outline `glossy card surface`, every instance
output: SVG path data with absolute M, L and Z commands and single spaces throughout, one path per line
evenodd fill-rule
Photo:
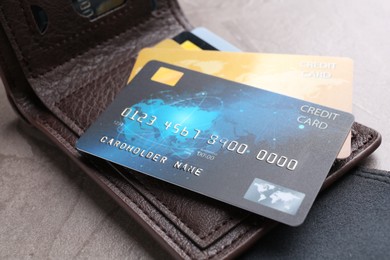
M 207 74 L 219 77 L 286 95 L 347 112 L 352 112 L 353 72 L 353 62 L 350 58 L 317 56 L 275 54 L 227 52 L 215 51 L 191 51 L 183 50 L 180 46 L 175 49 L 160 49 L 160 44 L 153 48 L 144 49 L 140 52 L 129 78 L 129 82 L 143 66 L 151 60 L 157 60 Z M 337 158 L 347 158 L 351 152 L 351 136 L 348 136 Z
M 78 141 L 76 147 L 81 151 L 124 166 L 157 178 L 292 226 L 302 224 L 353 123 L 353 118 L 351 114 L 264 90 L 156 61 L 150 61 L 117 96 L 113 102 Z

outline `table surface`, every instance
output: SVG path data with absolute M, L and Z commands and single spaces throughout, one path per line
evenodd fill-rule
M 4 89 L 0 87 L 0 257 L 25 258 L 33 257 L 38 258 L 86 258 L 168 258 L 167 254 L 110 198 L 75 166 L 60 152 L 37 133 L 32 133 L 17 118 L 7 101 Z M 390 142 L 387 137 L 390 136 L 390 115 L 388 101 L 390 94 L 390 74 L 387 70 L 390 53 L 390 39 L 388 31 L 390 27 L 390 1 L 380 0 L 363 1 L 355 0 L 333 1 L 329 0 L 317 1 L 306 0 L 284 1 L 270 1 L 264 0 L 250 1 L 226 0 L 202 1 L 181 0 L 180 3 L 190 22 L 195 26 L 203 26 L 218 34 L 244 51 L 271 53 L 281 53 L 338 56 L 347 56 L 355 61 L 354 82 L 353 109 L 356 120 L 379 131 L 383 138 L 381 147 L 371 156 L 362 162 L 361 166 L 386 170 L 390 168 Z

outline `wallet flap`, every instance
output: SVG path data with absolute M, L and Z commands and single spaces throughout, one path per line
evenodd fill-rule
M 141 34 L 142 30 L 135 30 L 143 25 L 156 16 L 160 15 L 165 16 L 159 12 L 170 11 L 166 8 L 167 2 L 160 1 L 162 6 L 156 7 L 152 1 L 136 0 L 126 1 L 121 5 L 114 9 L 108 14 L 92 20 L 76 11 L 75 3 L 80 2 L 84 2 L 88 5 L 88 1 L 61 1 L 41 0 L 5 0 L 0 4 L 1 19 L 8 36 L 13 42 L 14 47 L 19 59 L 23 63 L 27 77 L 39 77 L 74 58 L 101 44 L 108 39 L 112 38 L 126 32 L 128 30 L 134 30 L 133 34 Z M 36 14 L 47 18 L 45 30 L 42 32 L 39 27 L 35 18 Z M 37 14 L 36 8 L 39 8 L 39 13 Z
M 70 128 L 79 135 L 88 127 L 112 100 L 116 93 L 124 86 L 138 51 L 142 48 L 150 46 L 165 38 L 170 37 L 190 27 L 186 22 L 178 7 L 176 2 L 171 0 L 159 1 L 157 6 L 152 8 L 149 1 L 127 1 L 118 9 L 94 21 L 90 21 L 76 13 L 69 2 L 40 0 L 28 1 L 18 0 L 16 1 L 5 1 L 0 4 L 0 19 L 11 46 L 30 85 L 43 104 Z M 48 12 L 49 25 L 46 32 L 42 34 L 33 29 L 31 5 L 39 6 Z M 75 103 L 84 105 L 75 107 Z

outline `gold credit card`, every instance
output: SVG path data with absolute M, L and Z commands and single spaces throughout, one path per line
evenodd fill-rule
M 168 48 L 177 49 L 175 48 L 179 49 L 183 48 L 180 44 L 175 41 L 171 39 L 165 39 L 155 45 L 153 48 L 158 48 L 167 49 L 165 48 L 170 49 Z M 200 48 L 199 50 L 201 50 Z
M 146 63 L 152 60 L 157 60 L 207 74 L 223 78 L 289 96 L 352 113 L 352 92 L 353 70 L 353 62 L 350 58 L 315 56 L 272 54 L 233 52 L 209 51 L 191 51 L 183 49 L 182 46 L 170 40 L 165 40 L 154 48 L 148 48 L 141 51 L 131 73 L 129 81 L 137 74 Z M 351 136 L 349 135 L 337 158 L 347 158 L 351 152 Z M 169 45 L 173 48 L 160 48 Z

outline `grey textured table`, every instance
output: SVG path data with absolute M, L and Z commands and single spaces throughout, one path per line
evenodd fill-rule
M 166 253 L 122 210 L 60 152 L 48 142 L 42 142 L 41 136 L 20 123 L 7 101 L 4 91 L 1 85 L 0 95 L 0 258 L 132 258 L 167 258 Z M 390 1 L 381 0 L 362 1 L 353 0 L 333 1 L 329 0 L 317 1 L 304 0 L 286 1 L 227 1 L 223 0 L 205 1 L 181 0 L 181 4 L 191 23 L 196 26 L 205 26 L 245 51 L 253 51 L 275 53 L 308 54 L 351 57 L 355 62 L 354 97 L 354 112 L 356 120 L 379 131 L 383 137 L 382 146 L 369 158 L 362 162 L 362 166 L 387 170 L 390 169 L 390 142 L 387 138 L 390 134 L 389 110 L 388 99 L 390 95 L 390 77 L 388 59 L 390 55 L 390 39 L 388 31 L 390 27 Z

